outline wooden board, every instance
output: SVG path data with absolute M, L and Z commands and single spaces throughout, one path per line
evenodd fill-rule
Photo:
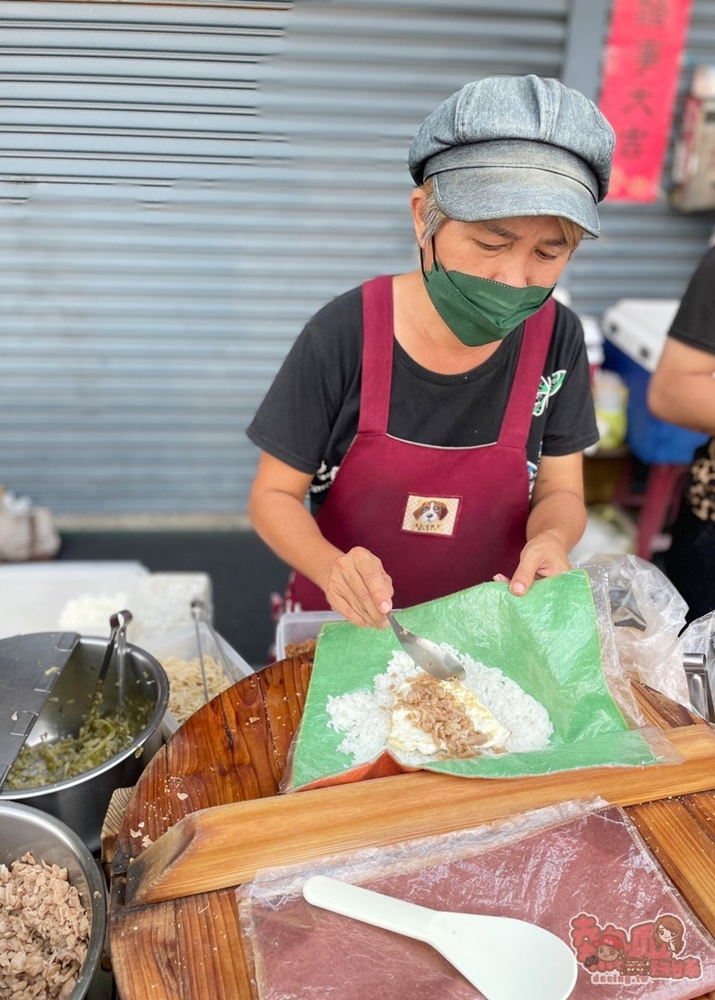
M 301 656 L 275 665 L 237 684 L 191 718 L 152 760 L 132 793 L 112 848 L 109 938 L 115 977 L 122 1000 L 202 1000 L 207 994 L 214 1000 L 251 1000 L 249 974 L 242 951 L 236 898 L 233 888 L 216 889 L 168 901 L 130 906 L 126 902 L 127 872 L 133 859 L 185 817 L 210 807 L 240 803 L 249 806 L 276 795 L 278 783 L 286 765 L 291 740 L 300 719 L 311 668 L 309 657 Z M 715 844 L 712 815 L 704 803 L 713 798 L 708 792 L 628 809 L 666 870 L 711 933 L 715 933 Z M 640 699 L 653 722 L 664 728 L 696 722 L 684 709 L 648 691 L 640 690 Z M 707 747 L 706 760 L 713 734 L 706 725 L 701 733 L 673 735 L 684 746 Z M 459 779 L 423 773 L 379 780 L 393 782 L 418 779 L 425 789 L 432 781 L 464 783 Z M 230 832 L 237 844 L 243 841 L 243 830 L 234 826 Z M 301 792 L 272 802 L 296 800 L 313 793 Z M 676 834 L 668 835 L 668 823 L 678 815 Z M 683 837 L 693 844 L 692 850 L 681 851 Z M 702 864 L 698 850 L 714 863 Z M 637 779 L 632 793 L 639 798 Z
M 705 726 L 691 726 L 668 733 L 670 746 L 685 758 L 680 764 L 627 768 L 601 767 L 519 779 L 470 779 L 420 772 L 213 807 L 187 815 L 146 849 L 128 868 L 125 903 L 134 906 L 234 886 L 253 879 L 259 869 L 316 860 L 336 852 L 380 846 L 470 828 L 491 820 L 585 796 L 599 796 L 617 805 L 630 805 L 710 788 L 715 774 L 715 735 Z

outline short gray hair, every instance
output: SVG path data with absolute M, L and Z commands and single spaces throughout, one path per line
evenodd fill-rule
M 428 178 L 421 187 L 424 192 L 424 197 L 422 201 L 422 218 L 423 226 L 421 234 L 421 243 L 426 244 L 432 239 L 444 223 L 450 218 L 439 208 L 434 194 L 432 178 Z M 571 253 L 577 248 L 581 240 L 589 235 L 582 227 L 568 219 L 558 216 L 554 216 Z
M 421 204 L 422 208 L 422 218 L 423 226 L 421 234 L 421 243 L 424 244 L 430 242 L 440 228 L 448 218 L 439 207 L 434 196 L 432 178 L 428 178 L 423 185 L 424 197 Z

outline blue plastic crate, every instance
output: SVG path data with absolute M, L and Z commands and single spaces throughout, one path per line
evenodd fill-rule
M 708 436 L 658 419 L 649 412 L 647 406 L 647 390 L 651 374 L 607 339 L 604 343 L 604 368 L 617 372 L 624 381 L 628 389 L 626 442 L 634 455 L 641 461 L 648 464 L 686 464 L 691 461 L 694 450 L 708 440 Z

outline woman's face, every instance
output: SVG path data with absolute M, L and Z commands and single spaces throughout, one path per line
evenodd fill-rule
M 548 288 L 556 284 L 570 257 L 571 251 L 555 218 L 548 216 L 518 217 L 482 222 L 463 222 L 448 220 L 441 226 L 434 238 L 424 248 L 426 271 L 432 267 L 432 247 L 442 268 L 482 277 L 516 287 L 539 286 Z
M 661 925 L 658 929 L 658 935 L 662 941 L 666 942 L 670 942 L 674 937 L 674 932 L 665 927 L 666 926 Z

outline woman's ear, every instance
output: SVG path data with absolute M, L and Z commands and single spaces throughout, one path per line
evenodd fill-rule
M 424 247 L 423 238 L 423 234 L 425 226 L 423 215 L 424 207 L 425 193 L 422 188 L 418 187 L 411 192 L 410 203 L 414 229 L 417 241 L 420 247 Z

